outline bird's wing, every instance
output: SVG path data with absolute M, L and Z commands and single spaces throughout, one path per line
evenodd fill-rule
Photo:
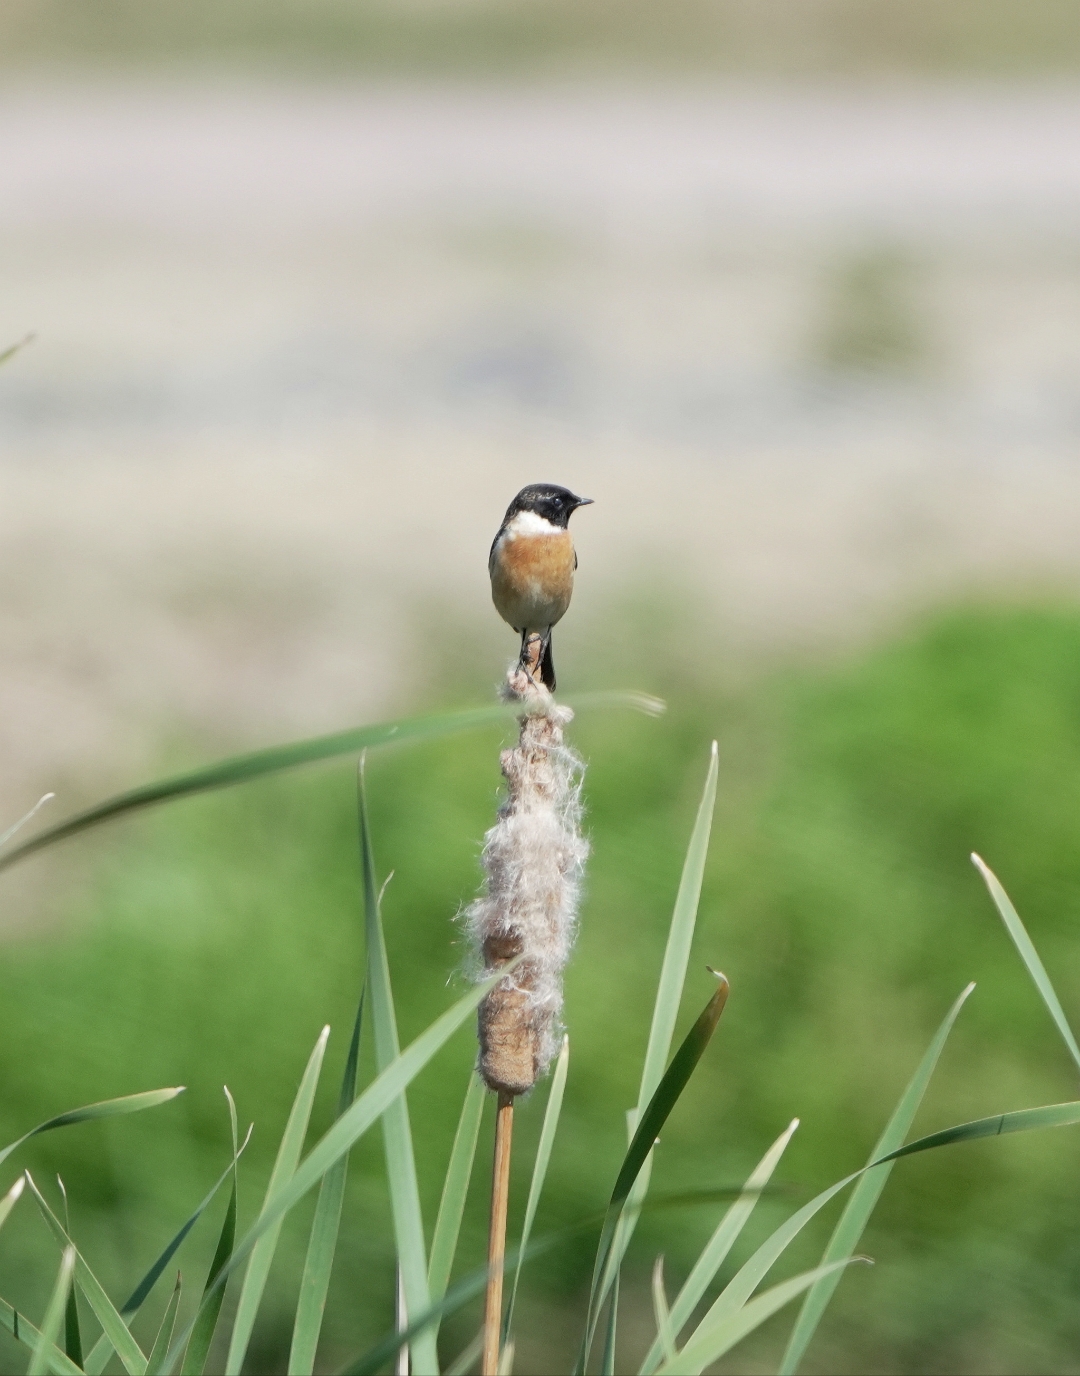
M 499 542 L 505 530 L 505 524 L 499 530 L 494 538 L 489 553 L 488 565 L 489 571 L 489 575 L 493 575 L 493 569 L 496 551 Z

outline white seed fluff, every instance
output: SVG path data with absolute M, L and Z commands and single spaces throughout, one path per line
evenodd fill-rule
M 574 714 L 557 703 L 546 689 L 515 668 L 508 676 L 507 696 L 525 707 L 517 747 L 503 752 L 500 763 L 508 788 L 495 825 L 487 832 L 482 857 L 484 890 L 462 915 L 473 950 L 474 975 L 481 980 L 492 976 L 508 961 L 520 956 L 519 963 L 488 997 L 480 1012 L 481 1072 L 492 1087 L 523 1093 L 546 1069 L 560 1047 L 563 973 L 574 939 L 583 869 L 590 848 L 581 833 L 583 761 L 563 740 L 563 729 Z

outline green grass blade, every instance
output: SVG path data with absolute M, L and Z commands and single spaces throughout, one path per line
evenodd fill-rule
M 58 1273 L 34 1349 L 28 1371 L 28 1376 L 45 1376 L 49 1369 L 49 1349 L 55 1346 L 66 1311 L 75 1263 L 75 1248 L 69 1245 L 64 1251 Z
M 175 1087 L 131 1095 L 87 1105 L 61 1114 L 42 1122 L 18 1139 L 0 1150 L 0 1164 L 19 1147 L 32 1138 L 45 1132 L 88 1121 L 137 1112 L 169 1101 L 184 1091 L 184 1087 Z
M 727 1001 L 729 986 L 725 976 L 714 973 L 718 982 L 716 991 L 676 1052 L 639 1121 L 615 1183 L 602 1230 L 595 1262 L 584 1336 L 576 1370 L 584 1373 L 602 1305 L 618 1271 L 609 1265 L 617 1226 L 638 1175 L 652 1151 L 656 1138 L 683 1091 L 713 1035 Z
M 1080 1100 L 1009 1112 L 961 1124 L 926 1136 L 882 1156 L 873 1164 L 878 1165 L 926 1150 L 957 1143 L 1041 1129 L 1074 1125 L 1080 1122 Z
M 181 1276 L 178 1271 L 174 1288 L 161 1323 L 156 1339 L 148 1359 L 147 1376 L 161 1376 L 164 1371 L 164 1362 L 172 1340 L 182 1287 Z
M 464 1277 L 449 1289 L 445 1297 L 425 1314 L 409 1322 L 409 1326 L 403 1333 L 393 1330 L 384 1335 L 375 1345 L 340 1369 L 340 1376 L 372 1376 L 382 1371 L 414 1334 L 456 1311 L 485 1289 L 489 1273 L 486 1265 Z M 529 1258 L 545 1253 L 603 1222 L 604 1214 L 577 1220 L 572 1226 L 531 1242 L 527 1250 Z M 681 1192 L 645 1206 L 658 1208 L 709 1202 L 739 1194 L 738 1190 Z M 474 1359 L 480 1348 L 473 1350 L 471 1344 L 447 1370 L 446 1376 L 452 1376 L 453 1371 L 462 1372 Z M 516 1248 L 504 1259 L 504 1269 L 508 1270 L 517 1264 Z
M 5 1195 L 0 1200 L 0 1226 L 1 1228 L 21 1196 L 25 1185 L 25 1176 L 20 1176 Z
M 192 1324 L 181 1369 L 182 1376 L 202 1376 L 214 1338 L 225 1293 L 224 1285 L 218 1286 L 218 1277 L 231 1256 L 236 1234 L 239 1157 L 243 1148 L 237 1149 L 237 1119 L 234 1101 L 226 1086 L 225 1093 L 228 1101 L 233 1149 L 232 1186 L 218 1241 L 204 1287 L 200 1307 Z M 162 1369 L 166 1373 L 173 1370 L 179 1346 L 171 1341 Z M 249 1128 L 245 1146 L 252 1132 Z
M 868 1167 L 902 1144 L 908 1132 L 959 1012 L 975 986 L 970 983 L 956 999 L 936 1033 L 869 1157 Z M 822 1266 L 852 1256 L 893 1168 L 889 1166 L 863 1175 L 856 1185 L 844 1209 L 822 1257 Z M 781 1362 L 780 1376 L 793 1376 L 843 1273 L 835 1271 L 819 1279 L 807 1293 Z
M 80 1253 L 75 1248 L 75 1277 L 108 1338 L 130 1376 L 145 1376 L 146 1358 L 118 1312 Z M 74 1247 L 71 1239 L 37 1188 L 28 1171 L 26 1177 L 44 1219 L 62 1247 Z
M 82 1367 L 84 1359 L 77 1299 L 77 1288 L 73 1285 L 69 1291 L 65 1313 L 65 1350 L 67 1354 L 78 1366 Z
M 77 1298 L 77 1286 L 73 1284 L 69 1288 L 66 1302 L 64 1327 L 65 1335 L 64 1347 L 66 1354 L 81 1368 L 84 1361 Z M 57 1182 L 63 1199 L 64 1211 L 64 1227 L 68 1234 L 72 1233 L 70 1219 L 69 1200 L 62 1178 L 57 1174 Z
M 569 1054 L 569 1037 L 564 1035 L 562 1046 L 554 1069 L 532 1173 L 519 1246 L 519 1252 L 504 1325 L 505 1331 L 504 1340 L 509 1336 L 523 1265 L 545 1180 L 561 1113 L 568 1070 Z
M 446 1368 L 445 1376 L 465 1376 L 476 1363 L 483 1351 L 483 1333 L 479 1332 L 473 1339 Z
M 380 1073 L 349 1109 L 328 1130 L 301 1164 L 288 1184 L 267 1204 L 237 1249 L 238 1255 L 277 1218 L 282 1216 L 312 1188 L 339 1156 L 379 1119 L 389 1105 L 465 1022 L 500 978 L 494 976 L 469 991 L 415 1039 L 395 1061 Z
M 657 1330 L 656 1346 L 665 1360 L 671 1360 L 675 1354 L 675 1341 L 676 1333 L 673 1328 L 664 1280 L 663 1271 L 664 1259 L 662 1255 L 658 1255 L 654 1264 L 652 1276 L 652 1294 L 654 1313 Z
M 412 1132 L 405 1093 L 389 1105 L 382 1119 L 386 1163 L 396 1247 L 407 1311 L 411 1314 L 424 1313 L 430 1306 L 427 1256 Z M 376 883 L 371 833 L 368 820 L 362 759 L 358 772 L 358 810 L 364 894 L 368 982 L 377 1069 L 383 1070 L 399 1056 L 400 1050 L 391 981 Z M 434 1331 L 429 1329 L 419 1335 L 412 1349 L 412 1368 L 416 1376 L 436 1376 L 438 1369 L 437 1347 Z
M 237 1190 L 234 1182 L 218 1241 L 204 1288 L 204 1297 L 192 1328 L 181 1368 L 182 1376 L 202 1376 L 214 1338 L 224 1297 L 224 1288 L 216 1285 L 218 1276 L 231 1255 L 235 1237 L 237 1213 Z M 176 1354 L 171 1346 L 163 1371 L 172 1370 Z
M 706 781 L 686 855 L 670 926 L 652 1018 L 637 1105 L 639 1116 L 654 1094 L 667 1062 L 681 1000 L 695 927 L 716 798 L 718 774 L 718 745 L 713 741 Z
M 716 1275 L 757 1204 L 799 1123 L 795 1118 L 771 1147 L 748 1178 L 740 1195 L 729 1207 L 699 1257 L 673 1305 L 670 1318 L 673 1340 L 677 1338 Z M 650 1376 L 664 1358 L 662 1336 L 658 1333 L 641 1367 L 642 1376 Z
M 620 1287 L 620 1277 L 617 1271 L 612 1282 L 608 1307 L 608 1316 L 600 1368 L 601 1376 L 614 1376 L 615 1366 L 615 1355 Z
M 450 1156 L 431 1246 L 428 1277 L 429 1294 L 432 1303 L 441 1300 L 447 1289 L 458 1242 L 461 1222 L 473 1168 L 478 1137 L 486 1095 L 486 1087 L 474 1070 L 470 1076 Z
M 164 779 L 126 791 L 75 815 L 33 837 L 0 857 L 0 870 L 48 846 L 104 822 L 156 804 L 238 784 L 295 767 L 340 756 L 356 754 L 365 749 L 391 743 L 432 739 L 496 723 L 514 714 L 509 704 L 415 717 L 394 722 L 372 725 L 282 745 L 226 759 L 184 774 Z M 580 695 L 570 701 L 576 710 L 593 707 L 625 707 L 655 715 L 665 709 L 662 702 L 645 694 L 628 691 L 609 691 Z
M 769 1236 L 734 1275 L 714 1302 L 705 1318 L 716 1322 L 742 1308 L 749 1300 L 777 1260 L 806 1225 L 823 1207 L 843 1189 L 859 1178 L 863 1171 L 857 1171 L 830 1186 L 797 1211 Z
M 323 1177 L 318 1195 L 301 1282 L 288 1366 L 289 1376 L 312 1376 L 336 1248 L 348 1169 L 349 1156 L 346 1152 Z M 364 1008 L 364 995 L 362 991 L 350 1041 L 338 1104 L 339 1117 L 356 1098 L 359 1050 Z
M 1066 1126 L 1080 1123 L 1080 1100 L 1069 1103 L 1007 1113 L 956 1126 L 921 1138 L 886 1155 L 830 1186 L 796 1212 L 761 1245 L 736 1274 L 717 1298 L 705 1319 L 716 1322 L 742 1309 L 771 1268 L 802 1229 L 840 1191 L 876 1167 L 901 1157 L 962 1141 L 1051 1127 Z
M 775 1286 L 752 1300 L 736 1312 L 712 1322 L 706 1318 L 674 1359 L 666 1363 L 659 1369 L 658 1376 L 695 1376 L 716 1361 L 781 1308 L 825 1275 L 858 1261 L 867 1262 L 867 1258 L 852 1258 L 825 1266 L 820 1266 Z
M 183 1242 L 230 1175 L 235 1176 L 237 1162 L 249 1143 L 252 1130 L 250 1126 L 243 1142 L 237 1147 L 234 1139 L 234 1157 L 206 1195 L 148 1270 L 120 1310 L 121 1315 L 127 1318 L 136 1313 L 149 1295 L 157 1281 Z
M 55 798 L 55 792 L 46 792 L 24 815 L 0 834 L 0 849 L 30 822 L 43 806 Z
M 982 877 L 999 912 L 1000 916 L 1076 1065 L 1080 1068 L 1080 1050 L 1040 957 L 1006 892 L 995 875 L 976 853 L 971 858 Z
M 270 1199 L 235 1248 L 204 1297 L 202 1305 L 206 1306 L 211 1294 L 225 1284 L 228 1276 L 249 1253 L 259 1238 L 304 1197 L 347 1150 L 379 1120 L 386 1109 L 470 1017 L 483 999 L 517 962 L 512 962 L 498 974 L 473 987 L 417 1037 L 358 1097 L 348 1110 L 335 1121 L 299 1166 L 289 1181 Z M 194 1324 L 194 1319 L 175 1341 L 166 1370 L 171 1370 L 176 1349 L 187 1340 Z
M 235 1106 L 227 1087 L 224 1091 L 229 1105 L 232 1136 L 233 1154 L 232 1161 L 193 1213 L 150 1267 L 120 1310 L 121 1316 L 128 1320 L 140 1309 L 167 1265 L 216 1194 L 231 1172 L 234 1179 L 234 1194 L 237 1162 L 250 1141 L 252 1130 L 250 1125 L 243 1143 L 238 1145 Z M 103 1333 L 87 1357 L 84 1366 L 87 1376 L 100 1376 L 113 1351 L 107 1335 Z
M 12 1336 L 16 1340 L 33 1351 L 40 1338 L 39 1330 L 5 1300 L 0 1297 L 0 1323 Z M 48 1365 L 47 1369 L 58 1376 L 82 1376 L 82 1371 L 59 1347 L 54 1344 L 46 1348 Z
M 375 1376 L 394 1360 L 402 1347 L 415 1339 L 416 1335 L 430 1328 L 446 1316 L 457 1311 L 486 1289 L 489 1273 L 487 1266 L 475 1270 L 454 1284 L 442 1299 L 416 1318 L 410 1318 L 404 1330 L 389 1332 L 368 1350 L 339 1369 L 339 1376 Z M 530 1252 L 535 1255 L 550 1249 L 570 1234 L 565 1232 L 532 1244 Z M 514 1264 L 515 1256 L 509 1253 L 504 1261 L 504 1271 Z M 463 1353 L 454 1365 L 461 1364 Z
M 281 1218 L 268 1227 L 252 1247 L 242 1286 L 226 1361 L 225 1376 L 239 1376 L 250 1339 L 279 1237 L 282 1222 Z M 308 1127 L 330 1028 L 326 1026 L 322 1031 L 309 1058 L 285 1127 L 267 1189 L 266 1203 L 292 1178 L 300 1158 Z
M 653 1012 L 637 1103 L 630 1116 L 632 1129 L 655 1091 L 667 1061 L 682 996 L 695 927 L 716 799 L 718 772 L 718 746 L 715 740 L 711 746 L 710 761 L 702 796 L 688 846 L 670 925 Z M 634 1231 L 651 1179 L 650 1160 L 640 1172 L 615 1230 L 600 1298 L 620 1267 Z

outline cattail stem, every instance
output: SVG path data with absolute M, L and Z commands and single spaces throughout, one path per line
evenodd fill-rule
M 505 697 L 522 708 L 518 744 L 500 755 L 507 790 L 495 826 L 487 833 L 482 860 L 485 876 L 484 891 L 463 914 L 474 955 L 474 972 L 483 979 L 506 969 L 505 977 L 491 990 L 478 1008 L 479 1074 L 498 1098 L 493 1170 L 481 1376 L 499 1376 L 503 1283 L 514 1098 L 529 1091 L 547 1068 L 559 1046 L 563 971 L 574 936 L 580 878 L 589 848 L 580 831 L 582 762 L 564 742 L 564 729 L 574 714 L 556 704 L 548 689 L 515 664 L 508 675 Z
M 498 1376 L 502 1321 L 502 1301 L 514 1103 L 514 1095 L 501 1090 L 498 1095 L 492 1178 L 492 1190 L 488 1253 L 489 1269 L 485 1303 L 481 1376 Z

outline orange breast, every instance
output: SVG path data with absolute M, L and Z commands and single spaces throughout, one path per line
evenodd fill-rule
M 492 554 L 491 573 L 493 601 L 502 618 L 519 631 L 545 631 L 562 617 L 570 603 L 573 587 L 574 565 L 574 547 L 568 531 L 554 535 L 523 534 L 501 538 Z

